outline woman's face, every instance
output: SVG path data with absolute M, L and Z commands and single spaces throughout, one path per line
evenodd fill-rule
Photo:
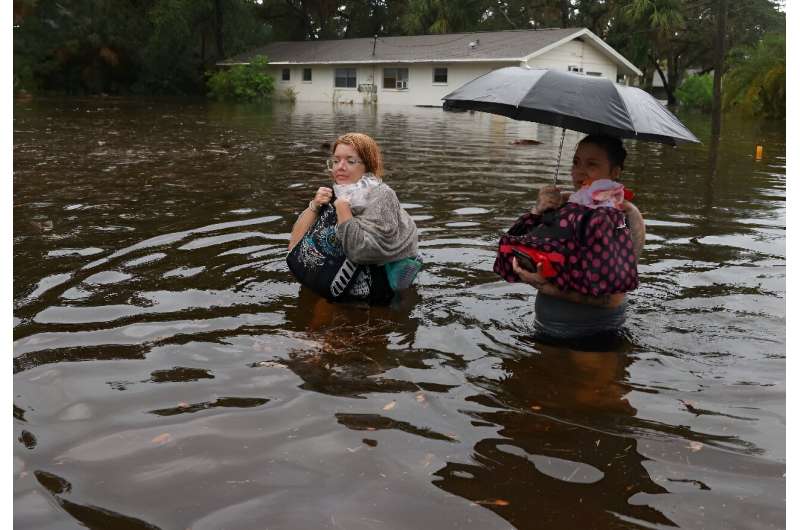
M 331 172 L 334 183 L 340 185 L 352 184 L 358 181 L 363 176 L 366 171 L 366 167 L 352 146 L 345 144 L 338 144 L 331 158 L 335 163 Z
M 615 179 L 619 177 L 621 170 L 619 166 L 612 167 L 607 153 L 603 148 L 591 143 L 580 143 L 577 148 L 573 159 L 573 163 L 571 173 L 573 184 L 576 190 L 582 186 L 590 184 L 595 181 L 601 179 Z

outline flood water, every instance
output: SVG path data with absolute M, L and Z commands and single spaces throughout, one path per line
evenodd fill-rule
M 533 288 L 505 282 L 491 271 L 498 235 L 532 205 L 537 187 L 551 182 L 561 130 L 484 115 L 410 107 L 254 106 L 104 98 L 33 100 L 14 105 L 14 520 L 16 529 L 137 528 L 185 529 L 658 528 L 755 529 L 785 526 L 785 138 L 783 126 L 727 119 L 716 175 L 710 170 L 708 117 L 681 116 L 705 144 L 677 147 L 631 142 L 623 179 L 647 221 L 647 243 L 640 261 L 640 287 L 629 296 L 627 336 L 610 345 L 545 344 L 533 336 Z M 291 225 L 319 186 L 327 182 L 322 144 L 349 130 L 372 134 L 384 149 L 387 180 L 420 228 L 420 249 L 426 263 L 415 288 L 388 309 L 332 305 L 299 288 L 285 266 L 285 250 Z M 566 134 L 564 176 L 579 133 Z M 764 144 L 764 159 L 753 160 L 755 143 Z M 538 139 L 540 145 L 513 145 L 522 138 Z

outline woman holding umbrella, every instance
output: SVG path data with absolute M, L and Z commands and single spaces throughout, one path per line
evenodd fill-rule
M 526 269 L 516 257 L 512 258 L 512 269 L 519 279 L 531 285 L 538 290 L 535 309 L 537 327 L 548 335 L 558 338 L 570 338 L 580 336 L 588 336 L 619 329 L 625 321 L 625 289 L 636 285 L 635 278 L 636 261 L 644 245 L 645 233 L 644 221 L 637 207 L 626 200 L 618 206 L 624 214 L 627 234 L 619 233 L 618 238 L 627 244 L 624 237 L 629 237 L 632 255 L 629 259 L 634 270 L 628 276 L 634 278 L 634 284 L 623 282 L 620 286 L 621 292 L 606 292 L 602 294 L 592 294 L 570 289 L 568 283 L 549 281 L 542 269 L 543 263 L 539 263 L 536 271 Z M 573 184 L 577 191 L 599 181 L 617 181 L 623 169 L 626 152 L 619 138 L 601 135 L 589 135 L 578 144 L 573 160 L 571 175 Z M 530 211 L 535 217 L 563 208 L 565 200 L 575 202 L 577 194 L 563 193 L 555 186 L 547 186 L 540 190 L 536 206 Z M 600 249 L 593 260 L 603 262 L 594 269 L 606 271 L 605 277 L 613 276 L 615 268 L 619 276 L 627 274 L 619 268 L 623 265 L 628 266 L 622 258 Z M 610 238 L 620 231 L 618 227 L 610 226 Z M 591 245 L 597 245 L 607 235 L 603 235 L 598 241 L 591 241 Z M 583 256 L 582 249 L 578 248 L 574 255 Z M 603 282 L 603 278 L 594 278 L 594 283 Z M 592 231 L 597 229 L 588 227 L 581 232 Z M 585 238 L 579 237 L 583 244 L 587 244 Z M 610 286 L 606 291 L 614 291 Z M 515 232 L 513 226 L 509 233 Z
M 636 263 L 644 241 L 644 223 L 638 210 L 627 201 L 617 205 L 621 209 L 605 208 L 597 216 L 579 212 L 573 201 L 563 205 L 560 191 L 553 186 L 542 189 L 536 209 L 521 218 L 502 239 L 494 270 L 510 281 L 523 281 L 537 287 L 536 320 L 542 329 L 558 337 L 590 334 L 620 327 L 624 319 L 624 293 L 638 286 Z M 635 87 L 619 85 L 610 79 L 586 76 L 556 70 L 506 66 L 467 83 L 444 97 L 446 110 L 475 110 L 562 128 L 562 147 L 566 128 L 591 135 L 580 143 L 574 156 L 572 176 L 577 195 L 584 198 L 594 190 L 578 189 L 587 183 L 615 180 L 622 171 L 625 153 L 619 137 L 670 144 L 700 142 L 682 123 L 651 95 Z M 541 265 L 524 264 L 510 255 L 527 249 Z M 550 220 L 550 230 L 534 230 L 538 235 L 529 234 L 536 224 Z M 570 240 L 564 238 L 578 233 L 583 236 Z M 530 243 L 543 248 L 531 252 Z M 594 238 L 588 248 L 582 240 Z

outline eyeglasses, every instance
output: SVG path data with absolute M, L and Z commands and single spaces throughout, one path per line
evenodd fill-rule
M 358 164 L 363 164 L 362 161 L 355 158 L 338 159 L 334 158 L 330 158 L 326 160 L 326 166 L 328 170 L 332 170 L 340 165 L 344 160 L 348 167 L 352 167 Z

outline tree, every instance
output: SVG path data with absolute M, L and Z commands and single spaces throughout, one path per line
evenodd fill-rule
M 14 82 L 16 90 L 65 92 L 70 94 L 139 92 L 152 93 L 198 93 L 204 90 L 203 71 L 227 53 L 237 53 L 269 40 L 269 28 L 253 14 L 255 4 L 246 0 L 89 0 L 14 0 Z
M 651 44 L 647 53 L 648 62 L 653 66 L 660 77 L 667 94 L 669 104 L 676 104 L 674 92 L 679 83 L 682 72 L 680 58 L 684 47 L 675 47 L 675 38 L 683 28 L 685 21 L 683 11 L 684 6 L 681 0 L 631 0 L 627 5 L 621 8 L 622 15 L 635 26 L 643 29 L 647 41 Z M 667 71 L 666 76 L 661 65 L 666 65 Z
M 566 0 L 490 0 L 483 3 L 480 16 L 480 30 L 531 29 L 562 27 L 569 27 L 575 25 L 575 1 Z
M 364 0 L 353 2 L 330 0 L 265 0 L 258 8 L 259 16 L 271 25 L 275 31 L 275 39 L 280 40 L 301 40 L 332 39 L 341 38 L 347 25 L 348 18 L 362 7 L 369 11 L 370 5 L 390 3 L 373 0 Z M 354 10 L 349 12 L 348 5 Z
M 182 94 L 203 92 L 204 88 L 204 72 L 217 61 L 225 58 L 224 53 L 236 54 L 266 41 L 269 35 L 268 27 L 254 15 L 254 4 L 242 0 L 219 3 L 219 0 L 157 0 L 147 15 L 150 25 L 150 30 L 143 52 L 143 71 L 135 87 L 137 91 L 149 93 Z M 224 16 L 222 9 L 224 3 Z
M 470 31 L 478 29 L 481 14 L 483 10 L 483 2 L 479 0 L 409 0 L 404 14 L 401 18 L 401 27 L 408 34 L 437 34 Z
M 731 51 L 728 58 L 729 70 L 723 78 L 724 95 L 723 104 L 726 109 L 739 108 L 750 114 L 761 114 L 773 118 L 785 118 L 786 94 L 786 38 L 784 33 L 772 33 L 766 35 L 754 46 L 740 46 Z
M 204 89 L 204 72 L 217 61 L 275 40 L 310 40 L 490 30 L 566 27 L 588 27 L 642 70 L 648 85 L 655 71 L 661 76 L 671 103 L 688 67 L 708 71 L 714 69 L 715 0 L 263 0 L 260 4 L 252 0 L 69 0 L 14 0 L 14 88 L 84 93 L 136 91 L 146 93 L 198 93 Z M 767 32 L 785 33 L 785 18 L 776 0 L 739 0 L 729 3 L 724 35 L 725 49 L 757 45 Z
M 340 25 L 340 31 L 342 38 L 366 37 L 400 35 L 404 34 L 400 21 L 406 7 L 406 2 L 402 1 L 387 2 L 382 0 L 344 0 L 339 9 Z
M 712 137 L 714 142 L 718 142 L 721 133 L 722 125 L 722 98 L 721 87 L 726 49 L 727 0 L 716 0 L 715 19 L 716 27 L 714 43 L 714 68 L 713 87 L 712 110 Z
M 107 0 L 77 0 L 66 5 L 54 0 L 15 2 L 14 55 L 14 89 L 27 91 L 52 90 L 74 94 L 118 91 L 132 82 L 140 67 L 138 51 L 143 43 L 139 37 L 145 34 L 141 17 L 130 4 L 120 4 Z
M 607 40 L 611 25 L 618 10 L 618 0 L 608 0 L 601 2 L 594 0 L 577 0 L 575 4 L 572 19 L 572 25 L 575 26 L 585 27 L 602 38 Z

